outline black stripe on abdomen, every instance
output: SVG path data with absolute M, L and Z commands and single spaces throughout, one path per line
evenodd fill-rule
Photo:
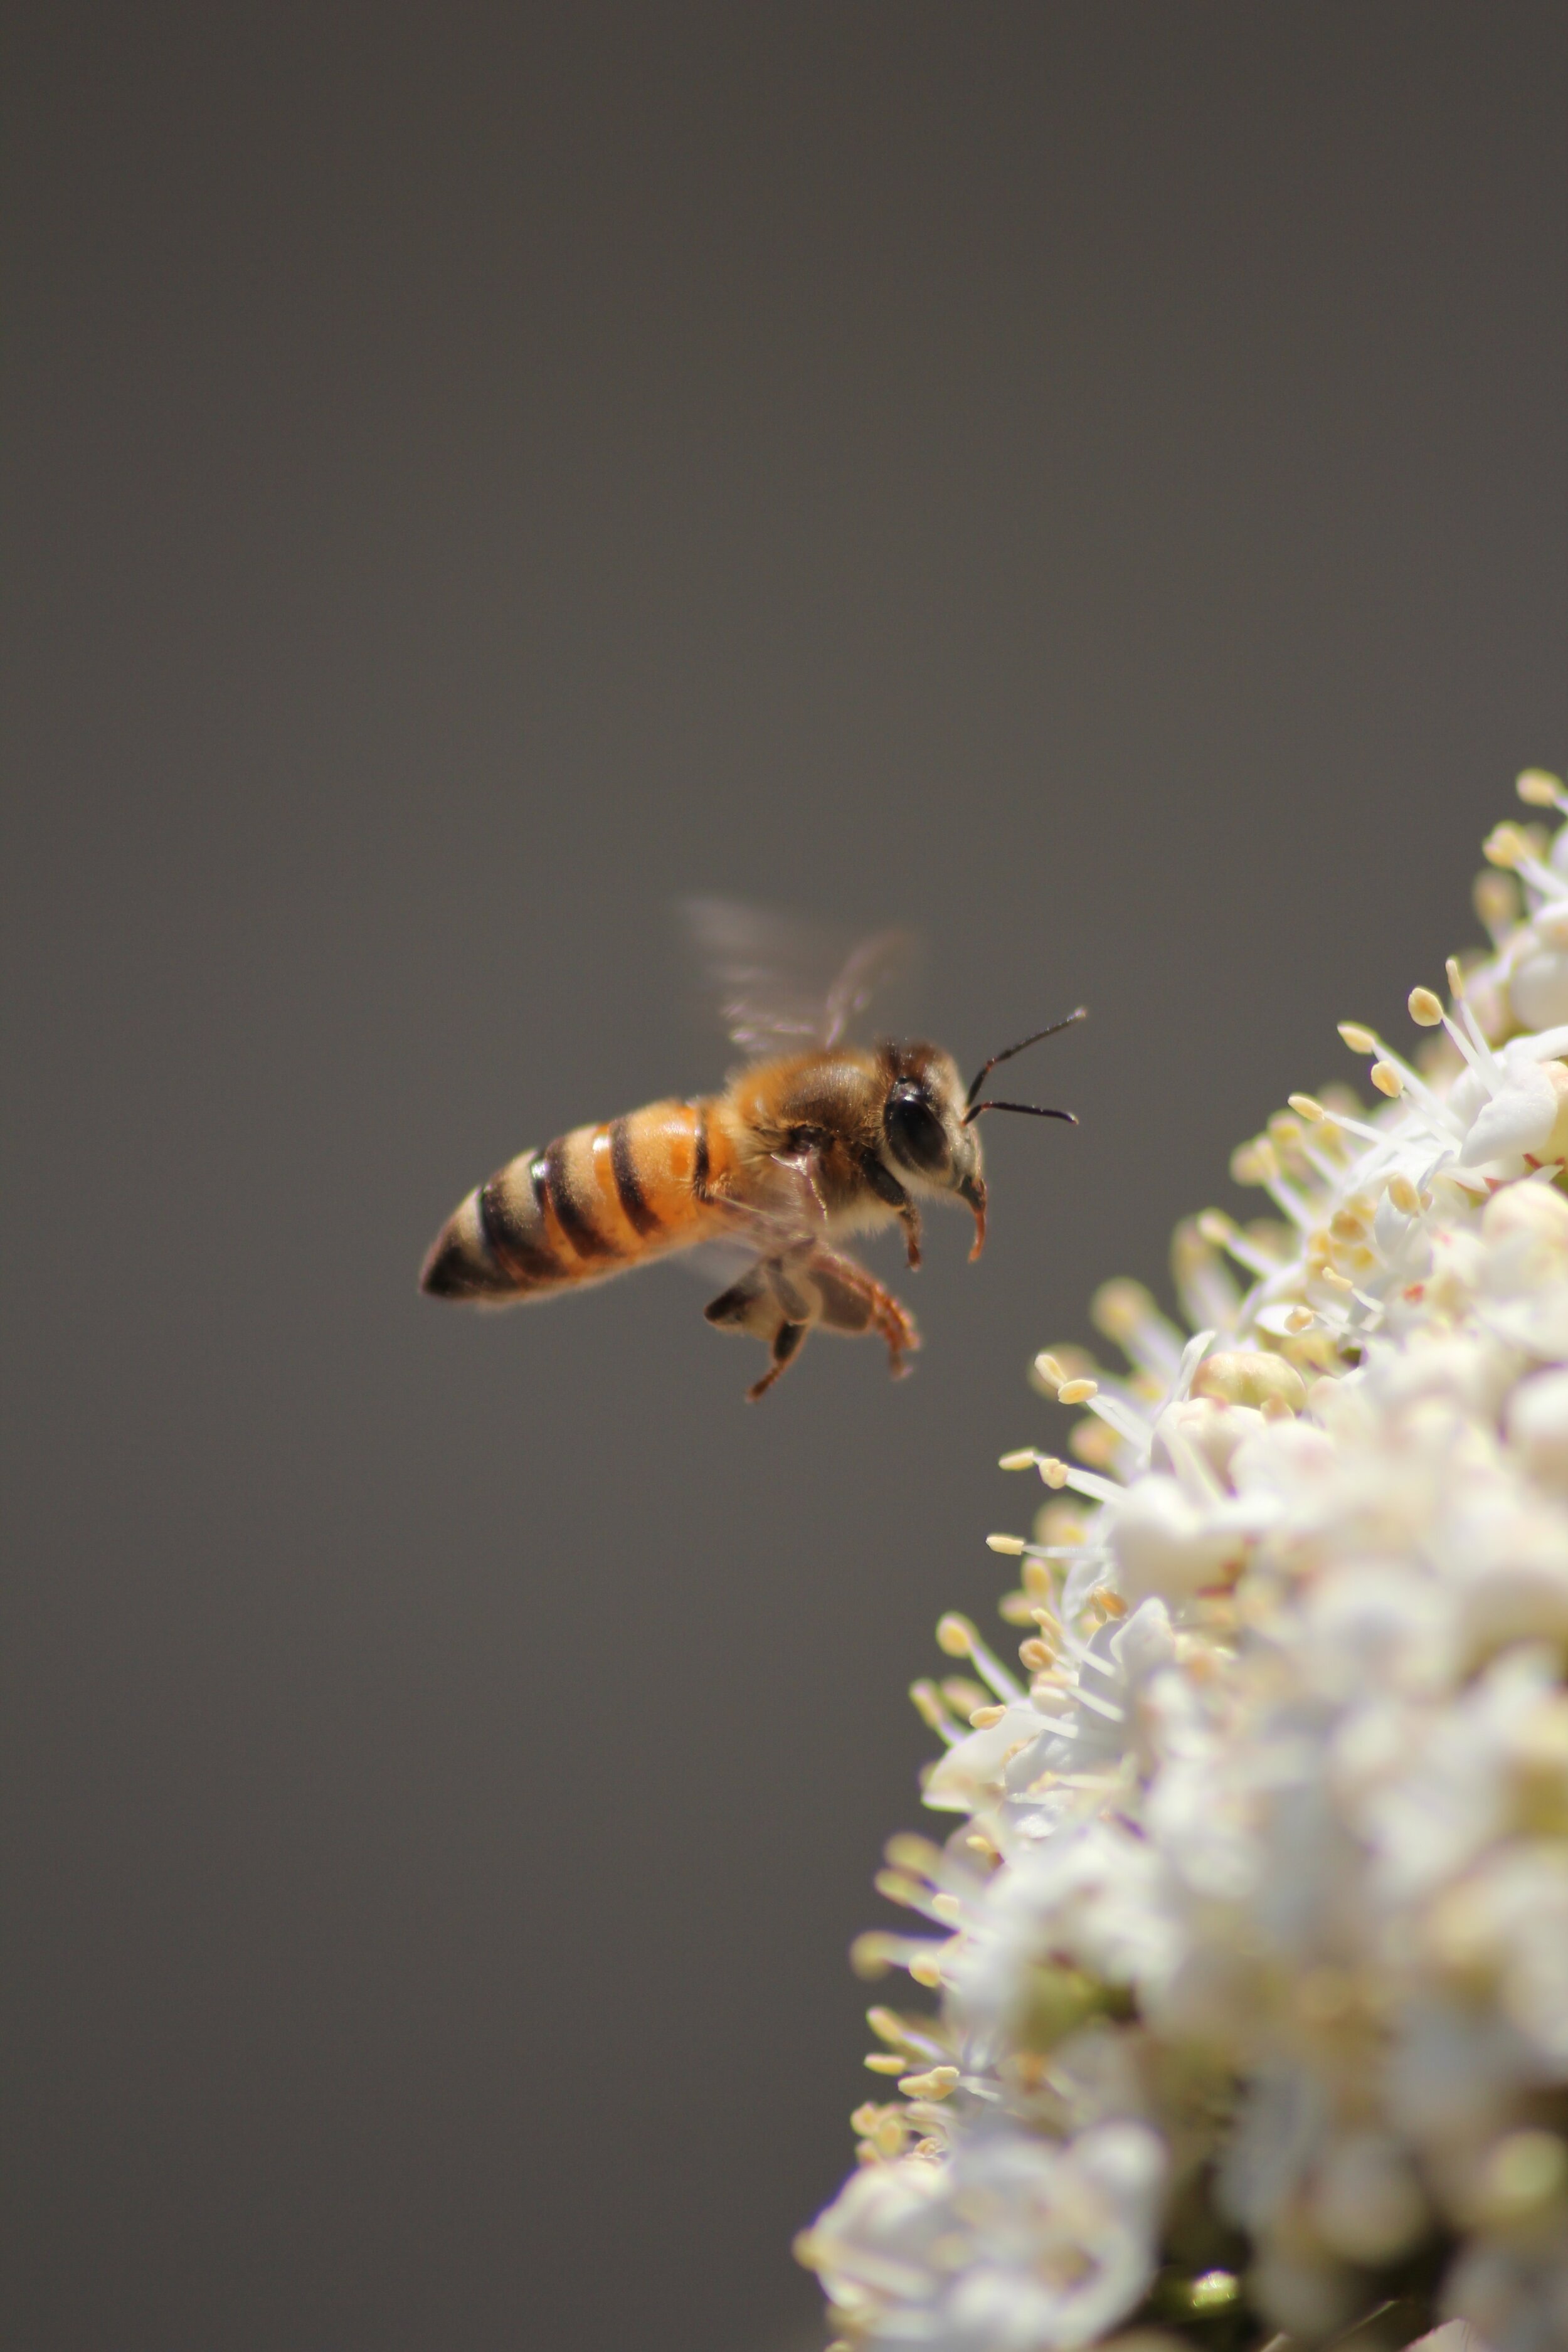
M 623 1117 L 612 1122 L 609 1131 L 612 1172 L 620 1206 L 636 1232 L 645 1237 L 662 1231 L 662 1220 L 651 1208 L 637 1178 L 631 1147 L 628 1120 Z
M 706 1103 L 700 1102 L 695 1107 L 697 1114 L 695 1152 L 692 1180 L 693 1195 L 699 1202 L 707 1200 L 710 1168 L 710 1150 L 708 1131 L 708 1111 Z
M 492 1254 L 503 1267 L 531 1279 L 557 1279 L 562 1272 L 561 1265 L 546 1244 L 521 1224 L 506 1200 L 498 1178 L 492 1178 L 479 1191 L 479 1209 L 481 1232 Z
M 618 1247 L 594 1224 L 571 1189 L 566 1164 L 565 1139 L 555 1139 L 534 1163 L 532 1172 L 536 1199 L 542 1192 L 549 1198 L 564 1234 L 580 1258 L 590 1259 L 619 1256 Z

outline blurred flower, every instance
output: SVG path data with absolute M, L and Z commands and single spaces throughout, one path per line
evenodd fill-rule
M 1025 1634 L 1015 1673 L 963 1618 L 944 1619 L 938 1641 L 971 1675 L 914 1692 L 943 1749 L 924 1780 L 927 1806 L 961 1818 L 945 1843 L 897 1838 L 880 1887 L 936 1931 L 862 1938 L 857 1965 L 942 1991 L 936 2016 L 871 2011 L 900 2099 L 858 2111 L 861 2168 L 800 2243 L 851 2342 L 1014 2352 L 1135 2341 L 1231 2347 L 1426 2341 L 1429 2351 L 1531 2352 L 1568 2346 L 1568 829 L 1499 826 L 1476 897 L 1492 950 L 1409 1000 L 1425 1046 L 1408 1057 L 1355 1023 L 1340 1034 L 1368 1062 L 1376 1104 L 1299 1094 L 1232 1162 L 1277 1213 L 1245 1228 L 1214 1210 L 1178 1229 L 1173 1266 L 1191 1339 L 1133 1282 L 1107 1285 L 1093 1315 L 1126 1360 L 1120 1371 L 1067 1347 L 1037 1360 L 1036 1384 L 1080 1419 L 1061 1454 L 1028 1445 L 1003 1458 L 1050 1491 L 1030 1536 L 991 1538 L 1023 1571 L 1001 1613 Z M 1520 791 L 1532 809 L 1568 810 L 1557 782 L 1531 771 Z

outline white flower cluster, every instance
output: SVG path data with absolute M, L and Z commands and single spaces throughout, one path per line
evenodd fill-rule
M 1299 1096 L 1235 1161 L 1279 1214 L 1245 1229 L 1214 1211 L 1177 1233 L 1174 1265 L 1189 1339 L 1131 1282 L 1100 1292 L 1095 1318 L 1131 1366 L 1114 1374 L 1066 1348 L 1037 1360 L 1037 1380 L 1064 1405 L 1088 1407 L 1063 1459 L 1030 1449 L 1003 1458 L 1052 1488 L 1030 1541 L 992 1538 L 1024 1568 L 1002 1615 L 1026 1633 L 1015 1673 L 963 1618 L 944 1619 L 937 1638 L 963 1673 L 913 1695 L 945 1748 L 924 1783 L 927 1806 L 962 1817 L 947 1842 L 896 1837 L 879 1886 L 938 1931 L 861 1938 L 863 1972 L 900 1969 L 943 1997 L 936 2015 L 875 2008 L 873 2070 L 897 2078 L 898 2099 L 858 2110 L 860 2168 L 798 2247 L 823 2279 L 846 2342 L 952 2352 L 1067 2352 L 1082 2346 L 1401 2346 L 1444 2320 L 1435 2342 L 1542 2352 L 1568 2343 L 1568 845 L 1524 824 L 1499 826 L 1476 894 L 1493 951 L 1409 1001 L 1427 1050 L 1409 1060 L 1354 1024 L 1342 1028 L 1383 1101 Z M 1556 781 L 1531 771 L 1519 787 L 1527 803 L 1568 813 Z

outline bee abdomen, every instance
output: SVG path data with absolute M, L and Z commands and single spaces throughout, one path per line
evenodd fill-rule
M 421 1286 L 432 1295 L 497 1304 L 605 1277 L 691 1239 L 704 1213 L 710 1165 L 708 1106 L 662 1101 L 612 1122 L 577 1128 L 540 1151 L 521 1153 L 468 1197 L 444 1227 L 425 1265 Z

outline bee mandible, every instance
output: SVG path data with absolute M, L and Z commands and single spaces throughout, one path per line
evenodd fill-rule
M 753 1335 L 769 1348 L 769 1367 L 746 1392 L 755 1402 L 773 1385 L 813 1328 L 884 1339 L 893 1376 L 903 1375 L 920 1338 L 907 1308 L 840 1244 L 846 1236 L 899 1223 L 910 1269 L 921 1263 L 921 1205 L 941 1201 L 967 1205 L 975 1223 L 971 1259 L 984 1248 L 988 1202 L 976 1120 L 993 1109 L 1077 1123 L 1071 1111 L 980 1096 L 993 1069 L 1085 1017 L 1083 1007 L 988 1058 L 966 1089 L 952 1055 L 928 1042 L 850 1045 L 847 1034 L 885 972 L 908 956 L 907 935 L 887 932 L 858 948 L 814 1004 L 784 971 L 783 922 L 721 901 L 691 901 L 688 916 L 724 982 L 729 1034 L 752 1055 L 716 1095 L 659 1100 L 612 1121 L 578 1126 L 544 1147 L 519 1154 L 468 1195 L 441 1229 L 421 1271 L 425 1293 L 488 1307 L 550 1298 L 699 1244 L 716 1243 L 742 1257 L 741 1270 L 704 1311 L 717 1328 Z

